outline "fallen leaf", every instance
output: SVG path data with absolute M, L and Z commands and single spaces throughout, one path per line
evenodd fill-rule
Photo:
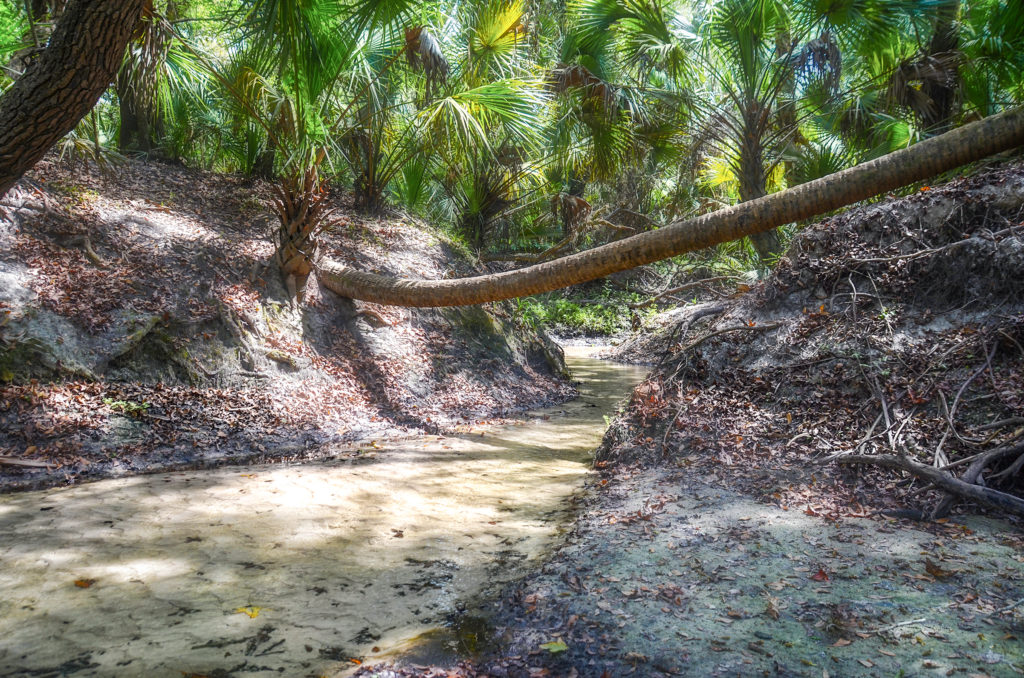
M 247 606 L 238 608 L 234 611 L 237 613 L 245 614 L 251 618 L 256 618 L 264 608 L 262 607 L 249 605 Z
M 829 581 L 829 577 L 825 571 L 821 568 L 819 568 L 818 572 L 811 577 L 812 580 L 822 582 Z
M 937 579 L 944 579 L 952 576 L 956 572 L 941 569 L 940 567 L 929 559 L 925 559 L 925 569 L 929 574 Z
M 545 650 L 552 654 L 555 654 L 566 651 L 568 647 L 561 639 L 539 645 L 540 649 Z
M 88 578 L 81 579 L 74 580 L 74 585 L 79 588 L 88 588 L 92 586 L 96 581 L 96 579 Z

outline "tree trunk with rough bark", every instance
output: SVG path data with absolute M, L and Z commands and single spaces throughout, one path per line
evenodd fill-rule
M 439 281 L 398 279 L 351 269 L 336 262 L 324 261 L 318 267 L 317 273 L 325 286 L 341 296 L 384 304 L 417 307 L 470 305 L 545 292 L 577 284 L 681 254 L 774 229 L 782 225 L 810 218 L 1007 150 L 1024 145 L 1024 108 L 1018 108 L 965 126 L 882 157 L 832 175 L 689 220 L 674 222 L 667 226 L 563 258 L 504 273 Z
M 0 98 L 0 195 L 5 194 L 23 174 L 35 164 L 55 143 L 72 130 L 91 109 L 110 84 L 121 63 L 127 43 L 140 17 L 143 5 L 142 0 L 75 0 L 67 5 L 47 47 L 25 72 Z
M 959 0 L 947 0 L 940 6 L 933 36 L 928 48 L 928 56 L 939 61 L 942 65 L 937 76 L 923 80 L 921 89 L 929 102 L 929 107 L 922 113 L 922 123 L 925 129 L 934 134 L 945 132 L 951 127 L 956 112 L 958 93 L 960 86 L 959 60 L 960 32 L 956 19 L 961 5 Z
M 739 162 L 739 186 L 740 200 L 744 202 L 757 199 L 766 195 L 767 178 L 765 170 L 760 128 L 753 119 L 745 123 L 746 132 L 740 145 Z M 772 229 L 764 232 L 751 234 L 749 238 L 757 254 L 758 260 L 762 267 L 768 267 L 772 259 L 781 253 L 782 243 L 778 229 Z

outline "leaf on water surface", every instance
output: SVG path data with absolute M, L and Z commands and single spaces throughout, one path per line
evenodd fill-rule
M 543 650 L 546 650 L 552 654 L 554 654 L 566 651 L 568 647 L 566 643 L 559 639 L 554 641 L 542 644 L 538 647 Z
M 265 608 L 257 606 L 248 605 L 236 609 L 235 613 L 245 614 L 251 618 L 256 618 Z

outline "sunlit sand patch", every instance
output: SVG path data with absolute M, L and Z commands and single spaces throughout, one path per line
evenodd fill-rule
M 514 579 L 554 545 L 571 518 L 567 499 L 578 490 L 590 467 L 589 455 L 605 429 L 604 417 L 642 375 L 642 370 L 576 357 L 570 358 L 584 384 L 579 400 L 527 415 L 523 423 L 379 446 L 371 457 L 301 466 L 234 467 L 214 471 L 168 473 L 0 498 L 0 556 L 0 665 L 17 672 L 46 671 L 73 659 L 95 664 L 95 675 L 210 673 L 244 666 L 246 675 L 335 675 L 355 669 L 356 662 L 400 654 L 421 645 L 441 652 L 462 606 Z

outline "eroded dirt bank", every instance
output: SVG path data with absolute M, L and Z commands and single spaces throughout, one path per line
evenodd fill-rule
M 343 300 L 311 283 L 302 304 L 292 303 L 273 264 L 265 185 L 240 178 L 133 161 L 111 178 L 43 162 L 0 204 L 0 491 L 57 485 L 157 470 L 278 459 L 311 459 L 337 454 L 337 446 L 355 441 L 450 430 L 572 397 L 559 350 L 544 334 L 520 324 L 503 304 L 461 309 L 394 309 Z M 346 195 L 333 200 L 340 221 L 322 243 L 329 256 L 357 267 L 402 276 L 438 278 L 474 272 L 468 258 L 436 233 L 403 216 L 364 217 L 352 212 Z
M 475 598 L 493 596 L 499 586 L 523 575 L 565 530 L 573 512 L 572 498 L 590 471 L 592 453 L 605 428 L 604 416 L 643 375 L 644 370 L 575 357 L 570 361 L 583 384 L 579 400 L 529 414 L 515 425 L 475 427 L 457 435 L 425 437 L 395 445 L 379 445 L 335 462 L 252 466 L 99 481 L 81 486 L 0 496 L 0 676 L 273 676 L 344 676 L 362 662 L 414 651 L 434 660 L 457 656 L 463 637 L 449 626 L 467 627 L 466 608 Z

